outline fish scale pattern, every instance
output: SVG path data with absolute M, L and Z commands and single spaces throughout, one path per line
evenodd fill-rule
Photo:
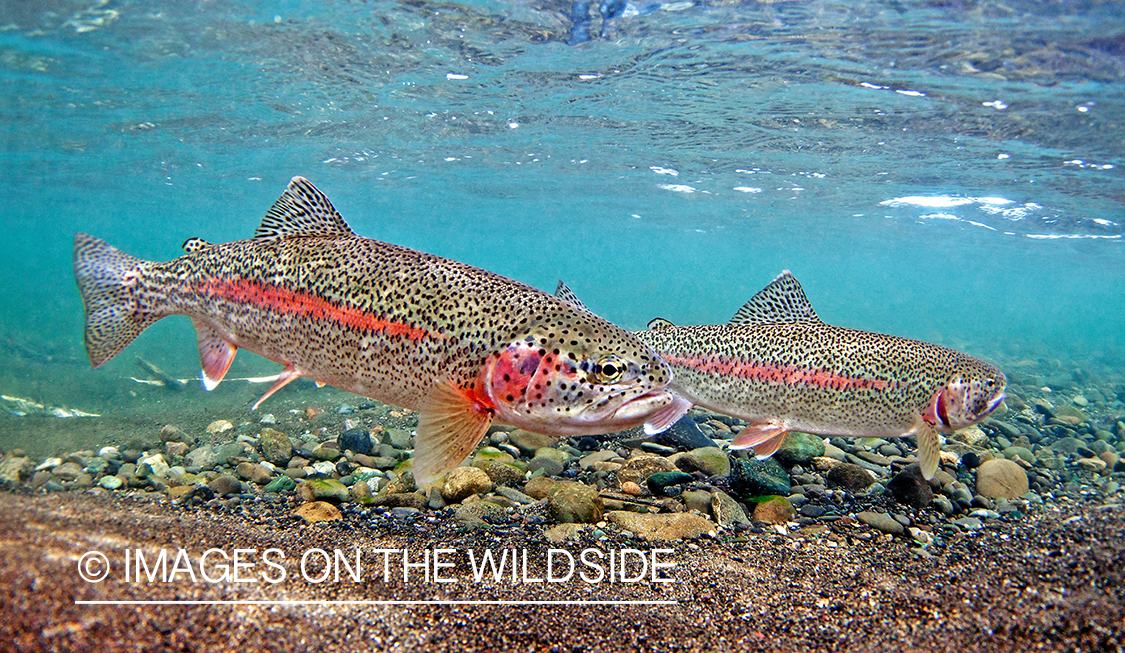
M 794 429 L 842 435 L 900 435 L 911 428 L 917 415 L 924 411 L 938 390 L 952 379 L 1004 379 L 1001 372 L 983 361 L 942 346 L 904 338 L 817 323 L 679 326 L 636 333 L 640 338 L 661 354 L 674 370 L 672 388 L 696 403 L 729 412 L 751 422 L 767 421 L 780 415 L 787 415 Z M 991 395 L 982 392 L 976 397 L 978 412 L 983 411 Z

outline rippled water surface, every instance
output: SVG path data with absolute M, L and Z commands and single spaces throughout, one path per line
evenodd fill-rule
M 135 255 L 166 261 L 193 235 L 215 242 L 248 237 L 293 174 L 307 176 L 326 192 L 357 233 L 470 262 L 550 291 L 561 277 L 597 312 L 632 329 L 659 315 L 680 323 L 720 323 L 783 269 L 793 270 L 822 318 L 831 323 L 931 340 L 1003 362 L 1061 360 L 1063 365 L 1121 370 L 1125 356 L 1125 92 L 1125 8 L 1115 2 L 683 2 L 630 5 L 609 21 L 592 5 L 587 25 L 570 2 L 410 2 L 27 2 L 0 4 L 3 255 L 0 260 L 4 374 L 0 392 L 67 404 L 136 373 L 130 354 L 93 373 L 83 358 L 81 305 L 69 267 L 73 234 L 86 230 Z M 188 320 L 167 320 L 144 334 L 131 349 L 186 377 L 199 363 Z M 244 355 L 235 365 L 271 371 L 274 366 Z

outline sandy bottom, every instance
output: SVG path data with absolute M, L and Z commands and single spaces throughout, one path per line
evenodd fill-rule
M 841 521 L 825 529 L 692 542 L 648 543 L 619 539 L 549 543 L 537 525 L 468 529 L 447 515 L 398 521 L 349 511 L 343 521 L 305 525 L 286 503 L 259 502 L 230 509 L 187 509 L 142 497 L 19 492 L 0 492 L 0 649 L 21 651 L 454 650 L 676 650 L 825 650 L 870 651 L 1121 650 L 1125 639 L 1125 518 L 1120 507 L 1091 503 L 1050 508 L 1017 522 L 988 524 L 983 530 L 951 536 L 946 546 L 928 558 L 911 551 L 903 540 L 857 538 L 870 530 Z M 589 583 L 574 578 L 563 583 L 538 583 L 548 548 L 562 548 L 577 558 L 584 549 L 672 549 L 657 559 L 676 564 L 662 574 L 675 582 Z M 274 569 L 252 554 L 245 575 L 259 582 L 192 582 L 183 567 L 171 582 L 125 580 L 125 550 L 154 561 L 160 549 L 169 550 L 168 570 L 181 547 L 194 572 L 206 549 L 280 549 Z M 263 605 L 79 605 L 86 600 L 264 600 L 676 601 L 674 605 Z M 301 575 L 300 557 L 311 549 L 354 551 L 363 550 L 363 580 L 313 583 Z M 475 581 L 465 559 L 469 550 L 527 550 L 530 562 L 526 578 Z M 454 550 L 446 559 L 457 563 L 438 572 L 452 583 L 425 582 L 420 566 L 404 583 L 401 549 L 415 562 L 435 547 Z M 80 556 L 93 549 L 104 553 L 112 566 L 108 580 L 86 583 L 78 573 Z M 322 571 L 311 557 L 306 573 L 313 578 Z M 385 558 L 376 549 L 397 550 Z

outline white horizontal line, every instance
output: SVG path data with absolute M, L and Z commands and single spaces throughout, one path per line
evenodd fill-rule
M 554 600 L 467 600 L 463 601 L 451 600 L 118 600 L 76 600 L 74 605 L 400 605 L 404 606 L 415 605 L 569 605 L 577 606 L 586 605 L 678 605 L 680 601 L 642 600 L 582 600 L 576 601 Z

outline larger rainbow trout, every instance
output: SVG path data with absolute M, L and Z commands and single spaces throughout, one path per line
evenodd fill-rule
M 205 388 L 213 389 L 226 373 L 239 347 L 286 366 L 276 382 L 255 406 L 288 383 L 302 376 L 357 394 L 419 411 L 414 476 L 424 484 L 462 462 L 494 421 L 551 435 L 598 434 L 644 424 L 650 433 L 665 429 L 691 406 L 664 389 L 671 376 L 669 368 L 648 346 L 618 327 L 529 286 L 465 264 L 355 235 L 323 194 L 304 178 L 295 177 L 267 214 L 252 239 L 216 245 L 192 238 L 183 245 L 187 255 L 163 264 L 134 258 L 91 236 L 76 235 L 73 266 L 86 309 L 86 346 L 94 368 L 103 365 L 155 321 L 170 315 L 187 315 L 195 325 Z
M 918 447 L 921 472 L 930 480 L 940 463 L 939 431 L 951 431 L 977 424 L 1004 400 L 1005 374 L 987 363 L 945 347 L 904 338 L 828 325 L 820 321 L 796 279 L 786 270 L 744 305 L 726 325 L 676 326 L 660 318 L 649 323 L 649 330 L 633 333 L 659 353 L 674 371 L 670 388 L 696 405 L 751 422 L 734 439 L 731 449 L 753 448 L 759 460 L 774 454 L 790 430 L 829 436 L 878 437 L 915 436 Z M 584 308 L 561 280 L 556 295 Z

